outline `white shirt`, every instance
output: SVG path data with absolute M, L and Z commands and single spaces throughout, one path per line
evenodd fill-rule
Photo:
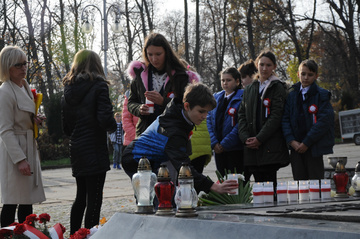
M 152 74 L 153 90 L 154 90 L 158 92 L 160 92 L 162 87 L 163 87 L 165 80 L 167 76 L 167 73 L 165 73 L 161 75 L 158 74 L 158 73 L 154 73 Z
M 300 87 L 300 90 L 302 94 L 303 100 L 305 100 L 305 95 L 308 91 L 310 87 L 311 86 L 309 86 L 305 88 L 302 87 L 302 84 Z
M 258 80 L 260 84 L 259 85 L 259 93 L 260 93 L 264 90 L 267 85 L 269 85 L 270 81 L 268 78 L 267 80 L 266 80 L 263 82 L 262 82 L 259 80 Z

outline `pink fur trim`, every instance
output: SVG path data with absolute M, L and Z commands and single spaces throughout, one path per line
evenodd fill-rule
M 134 79 L 136 75 L 135 76 L 134 68 L 139 69 L 142 67 L 145 69 L 146 69 L 146 67 L 144 63 L 139 61 L 134 61 L 130 62 L 126 71 L 128 77 L 132 79 Z
M 189 77 L 189 81 L 190 83 L 194 83 L 201 82 L 201 78 L 199 74 L 195 72 L 191 71 L 186 71 L 186 73 L 187 73 Z

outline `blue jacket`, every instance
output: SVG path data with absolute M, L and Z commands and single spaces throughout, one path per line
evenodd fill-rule
M 238 112 L 240 104 L 242 100 L 243 94 L 243 89 L 238 89 L 234 96 L 231 99 L 226 109 L 225 113 L 225 117 L 223 122 L 222 131 L 223 138 L 220 142 L 216 130 L 216 121 L 219 119 L 216 119 L 216 113 L 218 109 L 220 100 L 223 100 L 225 95 L 225 90 L 221 91 L 214 94 L 217 104 L 216 108 L 209 112 L 207 118 L 207 125 L 211 140 L 211 148 L 214 148 L 217 143 L 220 143 L 226 151 L 230 151 L 239 150 L 243 149 L 243 145 L 238 135 Z M 233 108 L 234 112 L 233 111 L 232 117 L 229 113 L 229 108 Z
M 303 143 L 310 148 L 313 157 L 318 157 L 327 154 L 333 153 L 334 137 L 334 112 L 330 101 L 331 93 L 313 83 L 307 93 L 307 97 L 303 104 L 303 110 L 305 114 L 305 123 L 307 134 L 301 143 Z M 300 93 L 300 81 L 291 87 L 290 92 L 287 98 L 282 121 L 282 127 L 285 138 L 288 144 L 293 140 L 299 141 L 299 137 L 298 133 L 299 127 L 297 119 L 299 113 L 297 105 L 297 100 Z M 309 107 L 315 104 L 319 111 L 316 114 L 316 123 L 314 123 L 313 114 L 309 112 Z

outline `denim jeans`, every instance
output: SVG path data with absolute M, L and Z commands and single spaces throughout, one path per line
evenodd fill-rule
M 122 146 L 121 144 L 113 143 L 113 163 L 119 164 L 121 163 L 122 153 Z

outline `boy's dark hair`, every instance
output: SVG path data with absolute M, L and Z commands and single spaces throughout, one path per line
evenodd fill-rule
M 213 108 L 217 107 L 216 106 L 216 101 L 210 89 L 205 85 L 201 83 L 191 83 L 190 85 L 189 83 L 185 89 L 183 100 L 183 103 L 188 102 L 189 104 L 190 109 L 193 109 L 197 104 L 201 107 L 205 107 L 209 105 Z
M 241 78 L 239 71 L 236 68 L 232 67 L 228 67 L 226 68 L 222 71 L 220 72 L 220 76 L 224 74 L 228 74 L 230 75 L 236 80 L 238 79 L 240 82 Z
M 309 59 L 302 61 L 299 66 L 299 70 L 301 66 L 306 66 L 310 71 L 315 73 L 318 74 L 318 67 L 317 63 L 313 60 Z
M 253 60 L 251 59 L 240 65 L 240 66 L 238 69 L 239 73 L 240 71 L 241 78 L 245 78 L 246 76 L 250 76 L 250 77 L 257 73 L 257 69 Z

